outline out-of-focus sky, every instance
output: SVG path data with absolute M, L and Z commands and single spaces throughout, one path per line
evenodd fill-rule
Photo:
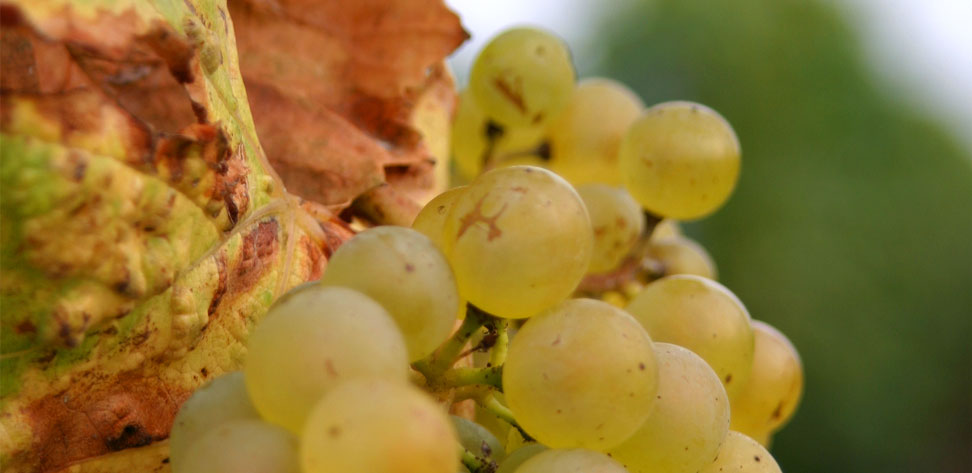
M 905 102 L 918 105 L 940 119 L 966 146 L 972 156 L 972 0 L 830 0 L 848 13 L 859 28 L 867 56 L 876 76 L 889 93 Z M 531 24 L 546 27 L 565 39 L 571 47 L 581 74 L 594 69 L 597 63 L 597 38 L 590 35 L 602 19 L 610 14 L 605 8 L 624 8 L 631 0 L 618 0 L 607 2 L 590 0 L 445 0 L 459 14 L 473 38 L 456 52 L 450 61 L 462 84 L 473 60 L 486 41 L 500 31 L 516 24 Z

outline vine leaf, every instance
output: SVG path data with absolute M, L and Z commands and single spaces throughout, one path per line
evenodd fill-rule
M 339 8 L 336 2 L 251 2 L 144 0 L 0 0 L 0 276 L 0 459 L 5 471 L 167 471 L 165 440 L 178 407 L 201 383 L 240 366 L 249 330 L 283 291 L 321 275 L 328 255 L 352 233 L 334 214 L 360 195 L 378 187 L 416 199 L 433 187 L 431 149 L 422 138 L 431 128 L 418 122 L 446 122 L 454 101 L 450 79 L 439 63 L 465 36 L 455 17 L 436 2 L 416 1 L 409 6 L 370 0 Z M 299 42 L 279 43 L 284 30 L 313 32 Z
M 431 176 L 430 154 L 411 118 L 424 95 L 439 93 L 443 85 L 449 90 L 448 101 L 442 105 L 451 112 L 454 101 L 454 85 L 440 64 L 443 58 L 467 38 L 457 16 L 443 6 L 440 0 L 412 0 L 408 1 L 366 0 L 350 2 L 299 0 L 251 0 L 230 3 L 230 12 L 236 25 L 241 68 L 258 132 L 274 166 L 293 193 L 339 210 L 364 192 L 396 179 L 404 182 L 399 188 L 414 195 L 433 190 L 433 179 L 414 179 L 414 175 Z

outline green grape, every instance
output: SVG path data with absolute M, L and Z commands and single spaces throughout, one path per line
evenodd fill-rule
M 735 187 L 740 167 L 740 150 L 738 141 L 732 128 L 719 114 L 705 106 L 689 102 L 668 102 L 651 107 L 632 125 L 622 141 L 619 152 L 620 171 L 626 187 L 643 207 L 656 215 L 684 220 L 700 218 L 711 213 L 723 205 Z
M 622 185 L 618 161 L 618 151 L 621 140 L 630 126 L 643 111 L 644 105 L 638 96 L 624 85 L 611 79 L 595 78 L 581 81 L 574 90 L 567 105 L 549 126 L 551 154 L 550 168 L 576 186 L 591 183 L 601 183 L 617 186 Z
M 300 473 L 297 451 L 297 442 L 293 435 L 284 429 L 258 419 L 239 419 L 226 422 L 216 426 L 200 438 L 189 447 L 181 461 L 176 462 L 173 452 L 172 473 Z
M 412 228 L 428 237 L 441 251 L 444 247 L 443 236 L 443 231 L 446 219 L 455 201 L 465 190 L 467 186 L 459 186 L 445 191 L 434 198 L 425 205 L 418 214 L 412 224 Z
M 598 452 L 582 449 L 572 449 L 566 450 L 552 449 L 538 453 L 527 460 L 514 472 L 519 473 L 628 473 L 622 465 L 608 456 Z
M 507 30 L 493 38 L 484 48 L 475 60 L 470 73 L 469 86 L 477 103 L 486 115 L 505 126 L 523 126 L 538 125 L 556 115 L 567 103 L 575 84 L 575 73 L 567 46 L 552 33 L 532 27 L 521 27 Z
M 746 434 L 759 443 L 765 448 L 768 449 L 771 447 L 773 436 L 773 432 L 767 431 L 763 432 L 756 432 L 752 434 Z M 731 422 L 730 427 L 731 429 Z
M 448 416 L 427 394 L 405 383 L 395 383 L 383 380 L 354 380 L 342 384 L 333 390 L 316 405 L 310 415 L 303 433 L 300 450 L 303 473 L 353 472 L 358 473 L 454 473 L 460 468 L 457 452 L 458 438 Z
M 659 262 L 665 275 L 692 274 L 711 279 L 717 279 L 717 273 L 715 263 L 703 247 L 696 242 L 686 237 L 679 236 L 664 238 L 652 238 L 648 248 L 648 256 Z
M 465 418 L 453 415 L 450 418 L 457 433 L 461 445 L 468 451 L 474 454 L 475 456 L 499 463 L 505 458 L 505 450 L 503 445 L 491 432 L 481 425 Z
M 325 286 L 343 286 L 359 291 L 380 303 L 395 320 L 405 339 L 410 361 L 416 361 L 430 354 L 449 337 L 456 319 L 460 301 L 451 268 L 438 247 L 426 236 L 409 228 L 393 226 L 379 226 L 359 233 L 339 247 L 329 260 L 321 282 Z
M 656 224 L 650 236 L 651 240 L 657 240 L 672 237 L 683 236 L 679 222 L 672 219 L 664 219 Z
M 565 180 L 545 169 L 527 166 L 514 166 L 490 171 L 478 177 L 456 201 L 447 219 L 443 234 L 446 254 L 453 268 L 462 298 L 493 315 L 510 318 L 525 318 L 533 315 L 569 296 L 583 276 L 589 263 L 593 242 L 590 220 L 581 198 Z
M 589 213 L 594 234 L 594 244 L 588 269 L 588 273 L 600 273 L 612 270 L 628 255 L 638 240 L 645 227 L 644 215 L 636 201 L 623 189 L 603 184 L 588 184 L 577 187 L 577 191 L 583 200 Z
M 508 455 L 507 457 L 499 466 L 496 473 L 514 473 L 520 465 L 534 456 L 548 449 L 548 447 L 538 443 L 529 443 L 518 448 Z
M 620 445 L 607 453 L 624 465 L 632 473 L 695 473 L 704 465 L 712 461 L 728 430 L 730 410 L 726 393 L 718 377 L 704 360 L 689 350 L 672 344 L 655 342 L 655 354 L 658 365 L 659 387 L 652 413 L 636 433 Z
M 521 426 L 538 441 L 554 448 L 580 447 L 603 451 L 624 441 L 644 422 L 651 410 L 658 381 L 651 339 L 638 322 L 622 310 L 603 302 L 589 299 L 572 299 L 564 302 L 547 311 L 528 320 L 512 340 L 503 372 L 503 384 L 506 401 Z
M 458 107 L 453 124 L 451 140 L 453 161 L 460 176 L 470 181 L 488 168 L 501 167 L 517 164 L 543 165 L 544 160 L 538 153 L 539 147 L 543 141 L 544 128 L 536 126 L 519 127 L 501 126 L 489 120 L 476 103 L 470 91 L 467 89 L 460 93 Z
M 777 430 L 791 418 L 802 396 L 804 380 L 801 360 L 793 344 L 780 332 L 766 323 L 754 320 L 752 324 L 754 335 L 754 356 L 752 368 L 748 381 L 731 403 L 732 411 L 731 427 L 758 440 Z
M 271 309 L 250 335 L 244 369 L 246 385 L 252 402 L 264 419 L 299 433 L 310 410 L 324 394 L 346 380 L 364 377 L 377 377 L 404 382 L 407 378 L 408 360 L 405 342 L 393 319 L 378 303 L 357 291 L 341 287 L 326 287 L 313 284 L 303 286 L 283 297 Z
M 693 351 L 707 361 L 723 382 L 730 398 L 734 398 L 741 390 L 749 376 L 753 361 L 753 333 L 748 312 L 736 296 L 722 285 L 709 279 L 693 275 L 676 275 L 662 278 L 647 285 L 638 295 L 634 297 L 626 308 L 647 330 L 653 340 L 680 345 Z
M 731 472 L 754 473 L 781 473 L 781 469 L 771 454 L 755 440 L 739 432 L 729 431 L 717 454 L 715 461 L 702 468 L 698 473 L 716 473 Z
M 169 439 L 170 455 L 173 469 L 177 470 L 190 447 L 201 437 L 214 428 L 228 421 L 244 419 L 259 419 L 259 415 L 253 406 L 248 396 L 242 372 L 232 372 L 213 379 L 197 390 L 183 403 L 174 420 Z

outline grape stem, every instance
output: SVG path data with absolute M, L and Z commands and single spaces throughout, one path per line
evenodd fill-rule
M 492 392 L 489 392 L 484 395 L 477 397 L 476 400 L 482 407 L 492 413 L 518 430 L 521 435 L 525 440 L 530 441 L 534 440 L 519 424 L 516 420 L 513 412 L 496 398 Z
M 495 328 L 497 335 L 490 354 L 490 361 L 489 366 L 494 367 L 500 367 L 504 364 L 508 350 L 509 340 L 509 321 L 505 319 L 494 319 L 496 323 Z
M 413 367 L 425 376 L 430 383 L 441 377 L 444 372 L 451 368 L 457 359 L 461 357 L 461 353 L 471 337 L 489 320 L 494 318 L 471 304 L 468 303 L 466 316 L 458 330 L 441 346 L 427 358 L 414 362 Z
M 494 387 L 498 389 L 502 389 L 502 365 L 498 366 L 490 366 L 483 368 L 453 368 L 444 372 L 441 377 L 441 384 L 450 387 L 458 387 L 472 385 L 486 385 Z
M 461 447 L 461 460 L 463 465 L 468 469 L 470 473 L 493 473 L 497 470 L 498 466 L 494 461 L 479 457 L 463 447 Z

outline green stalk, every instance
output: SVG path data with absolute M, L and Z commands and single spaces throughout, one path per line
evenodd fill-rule
M 413 366 L 416 370 L 425 375 L 430 385 L 455 363 L 467 342 L 480 328 L 486 319 L 482 317 L 484 313 L 470 304 L 467 308 L 467 314 L 458 330 L 441 346 L 427 358 L 414 362 Z
M 505 363 L 505 359 L 508 351 L 509 339 L 509 321 L 505 319 L 499 319 L 496 324 L 497 338 L 492 348 L 490 355 L 490 367 L 500 367 Z
M 518 430 L 521 435 L 527 440 L 533 440 L 533 438 L 519 425 L 510 409 L 504 405 L 491 393 L 477 399 L 477 402 L 484 408 L 492 413 Z
M 497 470 L 498 466 L 494 461 L 478 457 L 463 447 L 461 447 L 461 460 L 463 465 L 472 473 L 493 473 Z
M 498 389 L 502 389 L 502 365 L 482 368 L 453 368 L 446 371 L 442 374 L 441 381 L 442 384 L 449 387 L 458 387 L 472 385 L 485 385 L 494 387 Z

